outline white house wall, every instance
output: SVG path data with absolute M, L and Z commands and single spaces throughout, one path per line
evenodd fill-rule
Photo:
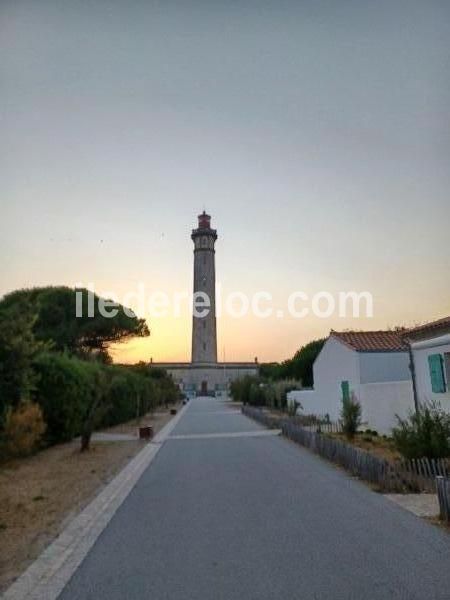
M 409 356 L 408 352 L 365 352 L 359 353 L 360 369 L 360 378 L 361 384 L 368 383 L 374 383 L 392 381 L 411 381 L 411 375 L 409 367 Z
M 341 381 L 349 381 L 350 390 L 359 396 L 359 362 L 357 353 L 332 337 L 329 337 L 313 365 L 314 391 L 308 390 L 292 391 L 288 397 L 289 401 L 298 401 L 302 404 L 304 414 L 329 415 L 332 420 L 337 420 L 340 416 L 342 392 L 341 387 Z
M 422 403 L 433 401 L 438 401 L 444 409 L 450 412 L 450 383 L 446 378 L 447 390 L 445 393 L 434 393 L 432 392 L 428 361 L 428 356 L 436 353 L 444 354 L 450 352 L 450 345 L 449 336 L 443 336 L 440 338 L 412 344 L 414 361 L 416 376 L 417 393 L 419 402 Z
M 290 392 L 288 396 L 288 402 L 300 401 L 301 407 L 299 413 L 323 416 L 328 414 L 332 420 L 339 420 L 342 403 L 341 381 L 348 381 L 350 389 L 361 404 L 364 427 L 376 430 L 381 434 L 390 434 L 392 427 L 397 423 L 395 415 L 405 417 L 414 406 L 411 377 L 409 369 L 409 357 L 407 352 L 378 352 L 359 353 L 349 348 L 331 336 L 324 345 L 313 366 L 314 382 L 314 390 L 301 390 Z
M 360 386 L 360 401 L 362 409 L 363 428 L 368 428 L 376 431 L 380 434 L 390 435 L 392 428 L 398 424 L 397 415 L 402 418 L 407 417 L 414 409 L 412 381 L 400 381 L 396 382 L 390 382 L 368 383 Z

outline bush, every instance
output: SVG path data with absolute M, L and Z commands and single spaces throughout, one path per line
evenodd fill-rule
M 107 408 L 103 417 L 102 422 L 102 426 L 112 426 L 131 419 L 137 415 L 137 409 L 138 405 L 137 394 L 131 381 L 127 374 L 118 373 L 112 378 L 107 396 Z M 132 401 L 129 400 L 131 395 Z
M 88 418 L 93 427 L 112 426 L 146 414 L 161 403 L 170 404 L 179 399 L 179 393 L 171 378 L 165 372 L 159 373 L 156 377 L 152 370 L 143 365 L 130 366 L 106 365 L 94 360 L 83 360 L 64 353 L 47 352 L 39 355 L 35 361 L 34 367 L 38 376 L 35 397 L 42 409 L 47 426 L 47 442 L 51 444 L 68 441 L 81 433 Z
M 301 407 L 301 403 L 295 400 L 289 404 L 288 407 L 288 412 L 289 416 L 295 416 L 297 413 L 298 408 Z
M 7 409 L 15 410 L 23 401 L 28 401 L 35 382 L 35 377 L 32 367 L 32 362 L 35 355 L 43 349 L 42 344 L 35 341 L 32 331 L 35 318 L 29 306 L 20 304 L 11 308 L 5 308 L 0 300 L 0 428 L 4 427 Z
M 157 384 L 149 377 L 132 370 L 132 368 L 114 366 L 109 368 L 109 372 L 111 379 L 106 399 L 106 411 L 104 417 L 100 423 L 104 426 L 112 426 L 141 416 L 155 409 L 161 399 L 162 395 Z
M 290 391 L 297 389 L 297 386 L 291 382 L 287 381 L 279 381 L 272 384 L 274 390 L 275 402 L 274 407 L 283 410 L 288 410 L 288 405 L 287 396 Z
M 341 416 L 343 424 L 343 431 L 348 438 L 352 439 L 356 433 L 361 423 L 361 406 L 352 392 L 351 398 L 342 398 L 342 405 Z
M 14 410 L 9 409 L 6 416 L 4 427 L 2 435 L 3 439 L 4 455 L 14 457 L 30 455 L 37 448 L 46 428 L 41 409 L 37 404 L 29 403 L 23 403 Z
M 94 373 L 102 367 L 98 364 L 78 359 L 65 354 L 47 352 L 39 355 L 35 361 L 35 367 L 38 377 L 35 394 L 36 400 L 42 409 L 47 426 L 47 441 L 51 444 L 68 441 L 81 432 L 83 420 L 87 412 L 95 391 Z
M 234 401 L 255 406 L 265 406 L 282 410 L 287 410 L 287 393 L 297 388 L 292 382 L 282 381 L 272 382 L 256 376 L 246 376 L 239 379 L 232 381 L 230 385 L 230 392 Z
M 230 387 L 230 392 L 232 397 L 235 402 L 241 402 L 244 404 L 250 403 L 250 389 L 253 383 L 260 380 L 256 377 L 248 376 L 237 379 L 231 382 Z
M 248 401 L 250 405 L 255 406 L 266 406 L 266 394 L 263 385 L 257 381 L 255 381 L 250 385 L 249 394 L 249 399 Z
M 400 453 L 408 459 L 427 458 L 442 458 L 450 456 L 450 415 L 442 410 L 437 402 L 422 406 L 418 413 L 413 413 L 406 419 L 397 418 L 399 425 L 393 429 L 393 438 L 395 446 Z

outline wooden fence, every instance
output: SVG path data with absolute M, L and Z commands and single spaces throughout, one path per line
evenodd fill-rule
M 437 493 L 439 502 L 440 510 L 440 518 L 450 523 L 450 477 L 438 476 L 436 480 Z
M 450 461 L 446 459 L 430 460 L 431 459 L 407 460 L 391 462 L 363 450 L 343 441 L 324 435 L 323 432 L 312 431 L 310 426 L 304 427 L 293 419 L 272 416 L 257 408 L 244 406 L 241 411 L 246 415 L 271 428 L 281 428 L 283 435 L 309 449 L 315 453 L 341 466 L 354 475 L 375 485 L 381 490 L 392 492 L 402 492 L 407 491 L 414 492 L 427 491 L 432 493 L 436 492 L 436 476 L 450 477 Z
M 310 431 L 317 433 L 342 433 L 343 429 L 342 422 L 340 421 L 331 421 L 324 418 L 314 418 L 306 416 L 296 416 L 292 418 L 292 422 Z
M 273 415 L 269 413 L 258 408 L 253 407 L 244 405 L 242 408 L 242 413 L 251 418 L 252 418 L 260 423 L 265 426 L 272 429 L 277 429 L 281 428 L 282 424 L 288 421 L 288 417 L 282 417 L 277 415 Z

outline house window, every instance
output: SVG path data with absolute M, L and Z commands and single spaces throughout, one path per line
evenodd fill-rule
M 428 356 L 428 360 L 430 376 L 432 392 L 435 393 L 445 393 L 445 382 L 444 373 L 443 358 L 441 354 L 434 354 Z

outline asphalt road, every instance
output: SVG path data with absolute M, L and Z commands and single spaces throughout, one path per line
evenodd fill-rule
M 168 440 L 99 538 L 61 595 L 62 600 L 124 600 L 128 599 L 175 600 L 257 600 L 294 598 L 304 600 L 426 600 L 450 598 L 450 535 L 414 516 L 304 449 L 278 436 L 203 437 L 205 434 L 258 432 L 259 425 L 212 399 L 195 399 L 171 435 L 194 436 Z

